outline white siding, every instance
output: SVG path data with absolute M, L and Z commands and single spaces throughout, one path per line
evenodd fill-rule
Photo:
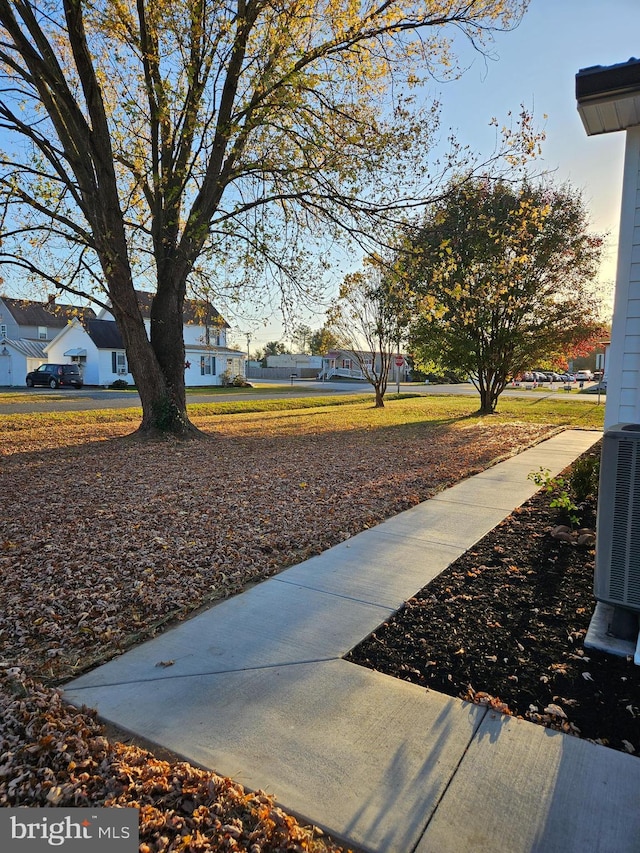
M 202 325 L 184 324 L 183 331 L 185 346 L 194 345 L 202 346 L 207 345 L 207 333 L 206 326 Z M 209 329 L 209 345 L 213 347 L 217 346 L 226 347 L 226 328 L 215 328 L 211 326 Z
M 118 379 L 123 380 L 130 384 L 134 384 L 133 376 L 129 373 L 125 374 L 118 374 L 113 371 L 112 350 L 97 350 L 98 369 L 99 375 L 97 384 L 104 386 L 108 386 Z M 116 350 L 121 353 L 125 350 Z
M 85 384 L 92 385 L 98 384 L 97 369 L 97 349 L 79 322 L 75 321 L 68 326 L 46 348 L 48 362 L 61 364 L 70 363 L 73 359 L 63 354 L 68 351 L 75 348 L 84 348 L 87 353 L 86 361 L 82 361 L 83 380 Z
M 16 387 L 21 387 L 25 386 L 25 382 L 26 374 L 30 371 L 37 368 L 45 359 L 35 359 L 26 357 L 23 353 L 17 351 L 11 347 L 8 347 L 10 354 L 9 356 L 2 356 L 3 367 L 2 371 L 1 384 Z
M 607 397 L 605 419 L 605 429 L 623 422 L 640 423 L 640 127 L 633 127 L 626 131 L 626 147 L 614 311 L 607 377 Z

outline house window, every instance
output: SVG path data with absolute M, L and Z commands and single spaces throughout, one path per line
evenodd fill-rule
M 200 361 L 201 375 L 216 375 L 216 357 L 207 355 L 201 357 Z
M 127 364 L 126 355 L 124 352 L 112 351 L 112 373 L 120 375 L 125 375 L 129 372 Z
M 6 338 L 7 334 L 7 325 L 5 324 L 0 324 L 0 338 Z
M 344 359 L 343 357 L 341 367 L 344 369 L 351 369 L 351 359 Z
M 221 334 L 219 328 L 215 327 L 207 327 L 207 331 L 206 338 L 208 345 L 216 346 L 220 346 L 222 342 L 221 339 Z
M 38 329 L 38 339 L 41 340 L 47 340 L 48 335 L 47 332 L 47 327 L 39 326 Z
M 203 338 L 202 338 L 206 346 L 226 346 L 226 332 L 218 326 L 205 326 L 205 330 Z

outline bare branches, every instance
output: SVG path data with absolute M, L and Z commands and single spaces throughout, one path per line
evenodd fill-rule
M 118 2 L 0 0 L 0 126 L 11 132 L 16 149 L 3 158 L 7 170 L 0 176 L 0 202 L 6 206 L 4 252 L 23 263 L 19 236 L 26 227 L 38 235 L 32 246 L 32 276 L 65 254 L 60 241 L 67 240 L 69 283 L 78 290 L 83 277 L 92 288 L 96 277 L 102 277 L 137 375 L 153 377 L 158 397 L 162 375 L 171 398 L 183 405 L 184 370 L 181 347 L 171 329 L 180 325 L 186 285 L 200 261 L 245 265 L 248 274 L 276 275 L 292 292 L 301 292 L 300 267 L 292 260 L 303 253 L 306 240 L 349 241 L 369 250 L 391 245 L 391 234 L 413 209 L 437 192 L 446 171 L 461 165 L 453 152 L 429 170 L 428 156 L 437 132 L 437 110 L 414 113 L 404 95 L 424 76 L 450 63 L 447 25 L 477 40 L 498 26 L 512 26 L 528 0 L 385 0 L 352 4 L 351 0 L 122 0 Z M 138 265 L 151 273 L 156 297 L 152 306 L 152 341 L 147 340 L 134 291 L 134 275 Z M 301 252 L 286 247 L 287 240 L 301 243 Z M 78 244 L 86 246 L 77 267 Z

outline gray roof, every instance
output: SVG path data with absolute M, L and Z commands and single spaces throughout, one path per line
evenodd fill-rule
M 578 100 L 591 97 L 600 97 L 604 95 L 634 95 L 640 90 L 640 60 L 633 57 L 627 61 L 608 66 L 593 66 L 582 69 L 576 75 L 576 96 Z
M 230 328 L 230 326 L 213 306 L 209 303 L 203 300 L 185 299 L 184 303 L 183 322 L 188 325 L 219 326 L 222 328 Z M 143 317 L 150 318 L 151 304 L 154 294 L 144 291 L 136 290 L 137 301 L 142 313 Z
M 58 304 L 53 301 L 45 303 L 13 298 L 5 296 L 0 296 L 3 302 L 17 324 L 21 326 L 43 326 L 55 328 L 64 328 L 72 319 L 77 318 L 82 322 L 95 316 L 94 309 L 62 304 Z
M 19 339 L 5 339 L 0 342 L 1 345 L 7 345 L 29 358 L 38 358 L 46 360 L 46 356 L 44 352 L 44 348 L 48 342 L 44 341 L 37 341 L 23 338 Z
M 92 341 L 98 349 L 123 350 L 125 349 L 124 343 L 122 337 L 115 321 L 107 320 L 90 319 L 84 325 L 88 334 Z
M 124 342 L 115 321 L 94 319 L 86 322 L 85 327 L 88 334 L 92 341 L 98 349 L 115 350 L 125 350 Z M 210 346 L 195 344 L 186 344 L 186 350 L 190 351 L 207 352 L 220 355 L 228 355 L 243 356 L 245 352 L 226 347 Z
M 190 352 L 196 352 L 209 353 L 214 355 L 245 356 L 245 351 L 227 347 L 214 345 L 196 344 L 188 343 L 190 344 L 185 344 L 185 351 Z

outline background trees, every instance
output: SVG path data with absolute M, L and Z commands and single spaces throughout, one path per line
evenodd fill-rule
M 526 182 L 516 185 L 500 180 L 472 180 L 454 187 L 444 200 L 431 206 L 417 227 L 407 232 L 406 240 L 396 259 L 412 291 L 416 315 L 411 332 L 412 346 L 424 360 L 434 358 L 471 376 L 480 394 L 480 412 L 492 413 L 510 377 L 559 352 L 566 353 L 592 335 L 598 326 L 597 303 L 589 287 L 598 271 L 603 238 L 588 231 L 588 219 L 581 195 L 566 185 L 560 188 Z
M 394 356 L 400 349 L 404 341 L 410 318 L 406 301 L 392 278 L 385 276 L 378 262 L 371 259 L 366 271 L 354 273 L 346 276 L 340 290 L 339 297 L 327 314 L 327 325 L 335 336 L 339 347 L 346 349 L 352 354 L 365 378 L 374 388 L 376 407 L 384 407 L 384 397 Z
M 268 356 L 275 356 L 285 354 L 289 351 L 284 343 L 277 341 L 270 341 L 265 344 L 264 348 L 257 350 L 254 356 L 255 359 L 262 362 L 265 367 L 267 363 L 266 361 Z
M 333 332 L 325 325 L 318 330 L 312 332 L 309 342 L 310 351 L 312 355 L 325 355 L 331 350 L 336 348 L 339 344 L 338 340 Z
M 294 328 L 292 335 L 292 344 L 294 352 L 309 354 L 311 351 L 311 340 L 313 333 L 311 327 L 305 324 L 300 324 Z
M 422 114 L 411 105 L 411 90 L 438 69 L 452 66 L 445 28 L 448 23 L 480 45 L 489 28 L 513 26 L 529 0 L 401 0 L 382 4 L 344 0 L 292 0 L 284 5 L 255 0 L 0 0 L 0 126 L 9 142 L 0 157 L 0 189 L 5 226 L 1 258 L 51 287 L 111 304 L 143 404 L 142 430 L 152 430 L 161 422 L 178 433 L 190 433 L 184 390 L 183 302 L 189 284 L 215 298 L 240 295 L 248 282 L 253 287 L 267 276 L 279 282 L 283 305 L 307 281 L 315 234 L 329 241 L 347 232 L 360 244 L 385 239 L 399 209 L 423 197 L 430 180 L 426 161 L 438 114 L 431 104 Z M 134 281 L 153 291 L 150 337 L 146 333 L 134 290 Z

